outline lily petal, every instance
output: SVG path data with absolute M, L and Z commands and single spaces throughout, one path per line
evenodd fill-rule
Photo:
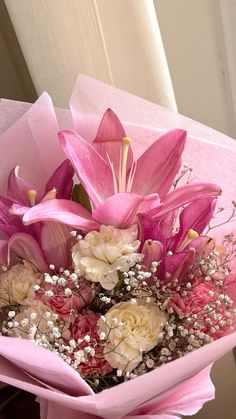
M 23 230 L 24 230 L 24 226 L 16 226 L 0 224 L 0 237 L 7 238 L 9 238 L 14 234 Z
M 56 221 L 65 224 L 83 231 L 87 232 L 91 230 L 95 230 L 98 228 L 98 224 L 92 220 L 91 214 L 81 205 L 75 202 L 67 200 L 62 200 L 55 199 L 51 200 L 45 201 L 31 208 L 27 211 L 23 217 L 23 222 L 26 226 L 39 221 Z
M 71 240 L 70 229 L 69 227 L 60 223 L 54 222 L 45 222 L 41 224 L 41 231 L 40 238 L 41 246 L 43 253 L 48 265 L 54 264 L 57 269 L 61 267 L 68 268 L 70 265 L 71 260 L 70 251 Z
M 48 181 L 46 185 L 45 194 L 46 194 L 51 191 L 51 190 L 56 189 L 57 193 L 56 195 L 57 199 L 70 199 L 72 194 L 73 182 L 73 177 L 75 172 L 73 167 L 69 160 L 67 159 L 58 167 Z
M 141 242 L 141 244 L 149 240 L 153 240 L 161 242 L 164 246 L 165 242 L 165 239 L 163 234 L 159 227 L 159 225 L 158 221 L 154 219 L 154 218 L 147 214 L 141 214 L 138 216 L 139 224 L 139 239 Z
M 195 256 L 195 250 L 191 248 L 186 251 L 181 252 L 170 255 L 172 256 L 167 255 L 165 262 L 165 272 L 169 274 L 169 276 L 165 279 L 169 281 L 170 280 L 174 278 L 177 278 L 180 282 L 184 281 L 189 270 L 194 260 Z
M 188 203 L 197 199 L 203 198 L 214 197 L 218 196 L 222 193 L 221 189 L 218 185 L 210 183 L 191 183 L 193 184 L 188 184 L 178 188 L 170 192 L 163 201 L 161 207 L 158 208 L 151 211 L 149 214 L 159 218 L 165 216 L 169 212 L 174 210 Z
M 158 193 L 161 199 L 167 194 L 173 183 L 174 179 L 180 168 L 181 162 L 181 156 L 184 149 L 186 138 L 186 131 L 178 129 L 168 132 L 152 144 L 140 157 L 137 162 L 137 166 L 133 184 L 132 191 L 141 195 L 146 195 L 152 193 Z
M 93 211 L 93 219 L 100 224 L 104 224 L 113 226 L 119 228 L 119 227 L 126 228 L 133 224 L 138 222 L 137 214 L 144 213 L 149 211 L 153 208 L 159 204 L 159 198 L 157 194 L 153 194 L 145 197 L 141 196 L 131 193 L 120 193 L 110 197 L 102 204 Z
M 41 249 L 39 245 L 35 239 L 30 235 L 26 233 L 17 233 L 11 237 L 8 242 L 8 264 L 10 261 L 10 254 L 11 250 L 15 252 L 18 256 L 24 259 L 29 261 L 35 265 L 41 272 L 47 272 L 48 268 L 46 263 Z
M 32 185 L 21 178 L 19 176 L 19 171 L 20 167 L 16 166 L 11 172 L 8 179 L 8 184 L 7 195 L 14 200 L 18 201 L 24 205 L 29 205 L 29 199 L 27 193 L 30 189 L 34 189 Z
M 178 216 L 178 209 L 171 212 L 167 213 L 166 217 L 162 218 L 159 222 L 159 227 L 165 237 L 168 238 L 173 234 L 173 230 L 175 223 L 176 219 Z
M 109 158 L 113 165 L 115 174 L 118 177 L 120 161 L 120 157 L 122 144 L 122 138 L 126 136 L 126 134 L 121 122 L 114 112 L 110 109 L 107 109 L 103 116 L 102 120 L 100 124 L 95 138 L 93 142 L 94 147 L 103 158 L 107 161 L 109 155 Z M 133 161 L 133 155 L 131 147 L 129 147 L 128 157 L 127 164 L 127 172 L 132 165 Z
M 157 270 L 157 275 L 161 278 L 162 278 L 165 272 L 166 247 L 166 241 L 164 236 L 159 226 L 159 222 L 152 217 L 147 214 L 141 214 L 138 216 L 139 224 L 139 241 L 140 239 L 142 246 L 147 240 L 157 241 L 161 243 L 163 247 L 162 253 L 161 262 Z
M 126 134 L 123 126 L 121 122 L 115 113 L 109 108 L 105 111 L 105 112 L 100 123 L 96 136 L 92 144 L 97 143 L 119 141 L 121 141 L 122 136 L 123 137 L 127 135 Z
M 12 215 L 18 216 L 22 217 L 30 208 L 30 207 L 18 204 L 13 204 L 9 210 L 9 214 Z
M 95 207 L 99 205 L 106 198 L 112 195 L 114 191 L 112 173 L 111 169 L 107 163 L 94 148 L 73 131 L 66 130 L 59 133 L 59 139 L 63 150 L 65 154 L 69 159 L 74 167 L 82 185 L 88 194 Z
M 3 232 L 4 234 L 10 235 L 11 230 L 15 232 L 18 231 L 22 231 L 22 224 L 21 220 L 18 216 L 10 214 L 10 210 L 12 206 L 13 205 L 17 205 L 14 200 L 13 200 L 9 198 L 0 196 L 0 233 Z M 7 229 L 9 233 L 10 234 L 7 234 Z
M 214 249 L 215 247 L 215 242 L 211 237 L 207 236 L 201 236 L 197 238 L 192 240 L 185 249 L 194 249 L 197 255 L 200 257 L 206 258 Z
M 168 244 L 172 251 L 175 251 L 181 244 L 184 240 L 188 233 L 189 229 L 195 230 L 199 234 L 201 234 L 209 223 L 211 219 L 215 209 L 216 205 L 216 199 L 212 197 L 208 198 L 204 198 L 196 200 L 183 209 L 180 215 L 179 220 L 180 220 L 179 233 L 172 238 Z
M 162 260 L 163 252 L 163 245 L 161 242 L 153 240 L 146 240 L 142 249 L 141 253 L 145 255 L 144 256 L 143 263 L 149 270 L 151 267 L 152 262 L 156 261 L 157 262 Z

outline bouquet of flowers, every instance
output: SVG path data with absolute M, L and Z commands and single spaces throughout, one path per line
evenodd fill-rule
M 236 204 L 234 200 L 236 189 L 229 177 L 235 173 L 233 158 L 236 147 L 230 139 L 222 136 L 217 144 L 215 132 L 154 105 L 82 76 L 71 99 L 72 126 L 68 111 L 53 110 L 49 97 L 44 93 L 36 104 L 22 112 L 21 104 L 2 103 L 5 114 L 4 122 L 12 126 L 3 129 L 0 141 L 2 163 L 0 207 L 0 335 L 0 380 L 39 395 L 42 419 L 88 417 L 121 418 L 148 417 L 173 418 L 180 414 L 194 414 L 214 393 L 209 377 L 210 364 L 236 344 L 236 281 L 234 262 L 236 252 L 235 219 Z M 204 141 L 191 137 L 199 131 Z M 160 129 L 150 127 L 152 117 Z M 211 153 L 213 161 L 206 166 L 206 161 Z M 132 112 L 124 115 L 131 106 Z M 182 162 L 183 152 L 187 161 Z

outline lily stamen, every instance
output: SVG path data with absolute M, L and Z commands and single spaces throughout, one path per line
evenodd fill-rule
M 30 205 L 32 207 L 36 205 L 36 200 L 37 192 L 33 189 L 31 189 L 27 191 L 27 193 Z
M 126 192 L 131 192 L 132 187 L 133 183 L 136 170 L 137 164 L 137 163 L 135 160 L 132 165 L 130 170 L 127 184 L 126 188 Z
M 125 192 L 126 190 L 126 178 L 127 166 L 128 156 L 129 146 L 131 142 L 131 139 L 128 137 L 123 137 L 122 140 L 122 155 L 120 167 L 120 177 L 119 188 L 119 192 Z
M 53 188 L 45 194 L 41 201 L 42 202 L 44 202 L 51 199 L 55 199 L 57 194 L 57 190 L 55 187 Z
M 182 243 L 177 250 L 177 252 L 179 252 L 183 250 L 190 242 L 198 237 L 199 237 L 199 235 L 195 230 L 191 229 L 189 229 L 186 237 Z
M 111 169 L 113 182 L 114 193 L 117 194 L 118 192 L 118 187 L 117 180 L 115 172 L 113 163 L 110 158 L 109 154 L 107 152 L 107 158 Z

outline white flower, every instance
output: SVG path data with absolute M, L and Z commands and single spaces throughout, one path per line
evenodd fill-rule
M 45 296 L 49 297 L 53 297 L 54 296 L 54 292 L 52 290 L 48 290 L 45 292 Z
M 7 305 L 22 304 L 20 305 L 28 304 L 28 299 L 34 296 L 34 289 L 33 287 L 41 282 L 41 275 L 29 262 L 25 262 L 22 264 L 17 264 L 13 266 L 7 271 L 1 274 L 0 277 L 1 284 L 0 291 L 0 308 Z
M 66 288 L 64 292 L 66 297 L 70 297 L 72 294 L 72 290 L 70 288 Z
M 106 322 L 99 320 L 98 325 L 100 335 L 103 331 L 108 338 L 105 345 L 104 352 L 105 358 L 112 367 L 126 372 L 130 372 L 139 365 L 142 360 L 142 356 L 143 352 L 147 352 L 154 348 L 158 343 L 160 331 L 162 330 L 162 326 L 167 320 L 167 316 L 164 312 L 160 311 L 157 305 L 152 302 L 148 303 L 142 300 L 137 299 L 135 305 L 131 302 L 123 302 L 115 305 L 105 314 Z M 114 319 L 118 320 L 116 328 L 114 326 Z
M 24 338 L 28 339 L 30 336 L 30 334 L 33 335 L 33 330 L 38 327 L 40 333 L 44 333 L 48 331 L 48 325 L 46 320 L 43 315 L 46 310 L 49 310 L 47 306 L 46 306 L 39 300 L 31 300 L 31 306 L 22 306 L 19 313 L 15 316 L 14 320 L 18 322 L 21 326 L 18 330 L 17 326 L 14 330 L 14 335 Z M 51 316 L 51 311 L 50 314 Z
M 75 271 L 85 276 L 85 278 L 93 282 L 99 282 L 103 288 L 110 290 L 114 288 L 118 281 L 118 271 L 127 271 L 139 261 L 142 259 L 142 255 L 136 252 L 141 243 L 137 240 L 137 228 L 133 226 L 127 229 L 121 230 L 113 228 L 115 227 L 101 225 L 99 232 L 93 231 L 89 233 L 81 240 L 76 243 L 73 248 L 73 260 Z

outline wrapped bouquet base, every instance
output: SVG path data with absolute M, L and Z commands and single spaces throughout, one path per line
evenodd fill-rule
M 235 169 L 236 146 L 233 140 L 196 122 L 92 79 L 80 76 L 72 96 L 69 111 L 54 109 L 48 94 L 43 94 L 34 105 L 1 101 L 1 111 L 0 244 L 1 281 L 0 286 L 0 380 L 37 395 L 42 419 L 71 418 L 175 418 L 196 413 L 206 401 L 214 398 L 214 387 L 209 376 L 212 363 L 235 346 L 236 289 L 235 272 Z

